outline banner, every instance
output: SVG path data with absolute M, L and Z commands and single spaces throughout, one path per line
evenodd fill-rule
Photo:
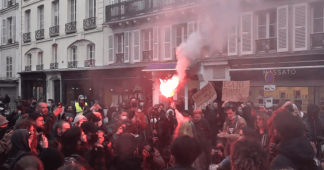
M 192 97 L 192 98 L 196 104 L 197 109 L 198 108 L 201 107 L 205 107 L 209 104 L 213 102 L 217 97 L 216 91 L 211 83 L 209 83 L 206 85 L 200 90 L 195 94 Z
M 251 81 L 224 81 L 223 84 L 222 101 L 228 101 L 237 102 L 242 101 L 240 102 L 248 101 L 249 96 L 250 82 Z

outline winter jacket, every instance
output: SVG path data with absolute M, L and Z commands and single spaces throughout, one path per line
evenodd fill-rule
M 64 164 L 67 165 L 71 165 L 69 164 L 75 165 L 73 164 L 78 164 L 85 168 L 87 170 L 92 170 L 92 169 L 85 159 L 80 156 L 76 154 L 72 154 L 71 156 L 67 157 L 64 158 Z
M 49 137 L 50 131 L 52 130 L 55 123 L 57 119 L 57 116 L 54 115 L 54 113 L 50 113 L 46 116 L 44 116 L 45 123 L 44 126 L 43 134 L 47 137 Z
M 278 145 L 276 149 L 278 153 L 278 155 L 272 160 L 271 165 L 271 170 L 289 169 L 294 170 L 316 170 L 317 168 L 314 160 L 313 159 L 315 155 L 315 153 L 307 137 L 302 136 L 302 137 L 295 138 L 291 140 L 286 142 L 282 142 Z
M 8 152 L 10 151 L 11 137 L 12 133 L 6 133 L 2 139 L 0 141 L 0 167 L 4 162 L 4 161 L 8 159 Z
M 105 151 L 103 147 L 102 146 L 98 147 L 99 146 L 95 146 L 91 148 L 90 149 L 89 151 L 85 153 L 85 159 L 93 169 L 98 170 L 104 170 L 106 169 L 105 158 Z
M 137 157 L 122 159 L 118 157 L 115 157 L 109 169 L 110 170 L 142 170 L 141 164 L 143 163 L 142 158 L 135 158 Z
M 318 116 L 317 118 L 313 120 L 309 118 L 307 118 L 302 122 L 305 124 L 306 128 L 306 136 L 312 141 L 318 144 L 324 140 L 317 139 L 317 136 L 320 136 L 324 138 L 324 120 L 320 117 Z

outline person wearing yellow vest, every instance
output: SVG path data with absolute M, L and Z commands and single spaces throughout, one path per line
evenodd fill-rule
M 83 95 L 79 95 L 78 100 L 78 102 L 75 102 L 73 109 L 74 108 L 75 115 L 83 115 L 84 111 L 88 109 L 87 108 L 88 104 L 84 101 L 85 99 Z

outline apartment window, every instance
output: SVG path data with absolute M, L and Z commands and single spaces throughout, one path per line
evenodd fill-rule
M 77 7 L 76 9 L 77 5 L 77 0 L 70 0 L 70 21 L 72 22 L 76 21 L 76 15 Z
M 7 19 L 3 19 L 2 22 L 2 36 L 1 34 L 2 38 L 2 44 L 6 44 L 7 42 Z
M 313 15 L 314 20 L 313 23 L 313 27 L 314 33 L 320 33 L 324 32 L 323 28 L 324 28 L 323 26 L 324 22 L 323 23 L 324 17 L 324 10 L 323 3 L 319 3 L 314 6 Z
M 143 46 L 144 51 L 154 50 L 153 49 L 153 29 L 147 29 L 142 31 L 143 37 L 143 42 L 144 48 Z
M 30 32 L 30 10 L 29 10 L 25 12 L 26 24 L 25 30 L 26 32 Z
M 12 57 L 7 57 L 6 60 L 6 77 L 8 78 L 12 78 Z
M 44 29 L 44 6 L 42 5 L 43 6 L 39 6 L 38 9 L 38 16 L 39 22 L 38 20 L 39 24 L 39 29 Z
M 120 34 L 117 34 L 117 47 L 118 49 L 117 48 L 118 51 L 116 52 L 120 53 L 124 53 L 124 33 Z
M 39 52 L 38 55 L 38 64 L 41 65 L 43 64 L 43 52 Z
M 89 18 L 94 17 L 96 17 L 96 0 L 89 0 L 88 3 L 89 1 L 89 6 L 88 4 L 89 10 Z
M 77 61 L 77 47 L 72 47 L 71 50 L 71 61 Z
M 88 59 L 95 59 L 95 45 L 93 44 L 89 45 L 88 46 Z
M 259 14 L 258 17 L 258 38 L 261 39 L 272 38 L 276 37 L 276 23 L 277 17 L 276 10 L 271 10 L 269 11 L 265 11 Z
M 31 66 L 32 64 L 32 55 L 31 54 L 27 54 L 27 66 Z
M 178 47 L 181 43 L 186 41 L 187 37 L 187 24 L 185 23 L 186 24 L 181 24 L 176 26 L 175 28 L 176 32 L 176 44 Z
M 55 1 L 52 3 L 53 7 L 53 25 L 55 26 L 59 25 L 59 1 Z
M 8 25 L 8 33 L 7 37 L 8 35 L 8 39 L 12 39 L 12 35 L 13 27 L 12 22 L 13 24 L 12 19 L 13 18 L 8 18 L 8 23 L 7 21 Z
M 53 63 L 57 63 L 57 44 L 56 44 L 52 46 L 53 52 Z
M 3 9 L 6 8 L 7 8 L 8 4 L 8 0 L 2 0 L 3 4 L 1 5 L 3 5 Z

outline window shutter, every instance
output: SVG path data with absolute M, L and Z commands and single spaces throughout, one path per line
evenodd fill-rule
M 193 20 L 192 22 L 188 22 L 187 25 L 187 32 L 188 36 L 187 36 L 189 39 L 190 34 L 194 32 L 195 28 L 195 23 Z
M 130 41 L 130 34 L 128 31 L 124 33 L 124 43 L 125 47 L 124 54 L 124 62 L 127 63 L 129 62 L 129 58 L 130 54 L 129 55 Z
M 108 48 L 109 46 L 108 51 L 108 64 L 114 63 L 114 35 L 109 35 L 108 38 Z
M 283 52 L 288 51 L 288 6 L 286 5 L 287 6 L 282 6 L 277 8 L 277 45 L 277 51 L 279 52 Z
M 14 15 L 12 18 L 12 42 L 13 44 L 16 40 L 16 18 Z
M 159 60 L 159 45 L 158 47 L 159 39 L 159 27 L 154 27 L 153 30 L 153 61 L 155 61 Z
M 252 12 L 248 12 L 250 13 L 246 13 L 241 16 L 241 35 L 242 33 L 241 42 L 241 53 L 242 55 L 247 54 L 252 54 Z
M 306 29 L 307 23 L 307 4 L 305 3 L 300 4 L 294 5 L 293 16 L 294 16 L 293 21 L 294 30 L 293 35 L 293 49 L 294 51 L 307 50 L 307 27 Z
M 172 58 L 172 30 L 171 26 L 167 26 L 169 27 L 165 27 L 164 30 L 164 59 L 167 60 L 173 59 Z
M 3 19 L 2 22 L 2 44 L 6 44 L 7 42 L 6 29 L 7 19 Z
M 89 5 L 89 18 L 92 17 L 93 17 L 93 1 L 95 0 L 90 0 L 88 1 Z
M 133 44 L 134 45 L 133 50 L 134 60 L 132 61 L 136 62 L 140 62 L 140 41 L 141 43 L 140 38 L 140 30 L 135 30 L 133 33 L 134 36 L 133 41 L 134 41 Z
M 228 50 L 228 54 L 229 56 L 233 55 L 237 55 L 237 26 L 233 26 L 228 33 L 228 46 L 227 44 Z

